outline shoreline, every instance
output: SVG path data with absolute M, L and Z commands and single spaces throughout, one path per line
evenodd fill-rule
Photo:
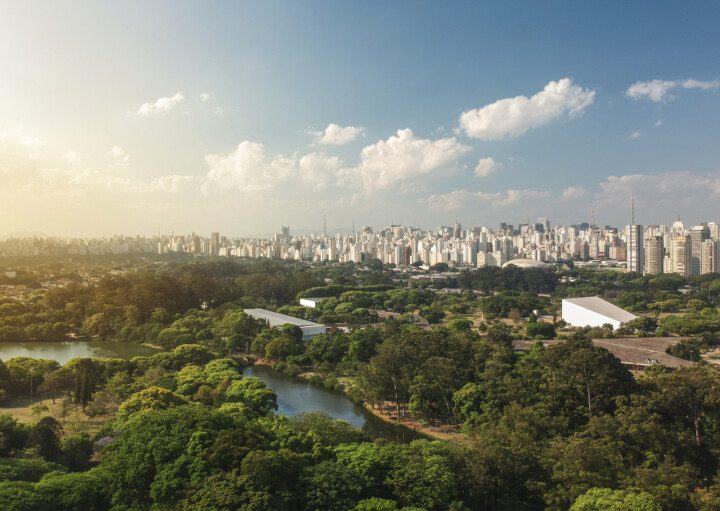
M 422 434 L 432 439 L 462 443 L 466 443 L 470 440 L 468 435 L 459 431 L 458 427 L 445 424 L 439 424 L 435 426 L 421 423 L 419 420 L 412 417 L 407 417 L 399 421 L 394 412 L 394 407 L 391 403 L 386 403 L 379 408 L 375 408 L 365 401 L 357 403 L 374 416 L 386 423 L 396 426 L 401 426 Z M 254 365 L 265 366 L 275 370 L 275 364 L 270 360 L 258 358 L 254 360 Z M 341 378 L 340 392 L 351 402 L 355 402 L 349 397 L 347 379 Z M 312 383 L 309 375 L 318 374 L 312 372 L 306 372 L 296 375 L 287 375 Z

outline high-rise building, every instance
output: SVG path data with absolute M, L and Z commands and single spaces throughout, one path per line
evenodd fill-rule
M 663 261 L 664 255 L 663 244 L 663 240 L 662 236 L 651 236 L 645 239 L 645 261 L 644 274 L 658 274 L 663 272 Z
M 707 225 L 692 226 L 690 230 L 691 250 L 691 275 L 698 275 L 700 274 L 702 243 L 710 237 L 710 231 Z
M 629 232 L 627 244 L 627 271 L 642 273 L 644 269 L 644 265 L 643 261 L 644 257 L 643 242 L 643 225 L 633 224 L 629 226 Z
M 216 256 L 219 254 L 220 242 L 220 234 L 217 232 L 213 232 L 212 234 L 211 232 L 211 237 L 210 254 Z
M 665 268 L 665 273 L 677 273 L 688 278 L 691 274 L 691 243 L 689 235 L 680 235 L 670 239 L 667 260 L 668 263 Z
M 703 241 L 701 246 L 700 269 L 700 274 L 716 273 L 720 272 L 720 268 L 718 265 L 718 260 L 720 243 L 713 239 L 708 239 Z

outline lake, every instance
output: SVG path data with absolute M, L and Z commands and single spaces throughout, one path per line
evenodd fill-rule
M 292 416 L 307 412 L 322 411 L 336 419 L 343 420 L 362 430 L 372 438 L 382 438 L 394 441 L 405 442 L 426 437 L 406 427 L 388 423 L 378 418 L 363 407 L 352 402 L 343 394 L 280 372 L 266 366 L 253 366 L 244 368 L 244 375 L 258 377 L 277 394 L 278 414 Z M 151 355 L 160 351 L 140 344 L 121 341 L 70 341 L 68 342 L 48 342 L 0 343 L 0 359 L 5 360 L 16 357 L 29 357 L 51 359 L 63 364 L 71 359 L 79 357 L 112 358 L 128 358 Z
M 382 438 L 394 441 L 405 442 L 426 437 L 413 430 L 402 426 L 387 423 L 375 416 L 362 406 L 352 402 L 343 394 L 277 371 L 267 366 L 252 366 L 244 368 L 244 375 L 257 377 L 276 393 L 278 405 L 277 413 L 281 415 L 294 416 L 303 413 L 318 411 L 324 412 L 336 419 L 343 420 L 362 430 L 372 438 Z
M 121 358 L 125 359 L 137 356 L 147 356 L 158 352 L 160 350 L 144 345 L 122 341 L 69 341 L 67 342 L 36 342 L 14 343 L 0 343 L 0 359 L 5 360 L 16 357 L 30 357 L 56 360 L 60 365 L 76 357 L 90 358 Z

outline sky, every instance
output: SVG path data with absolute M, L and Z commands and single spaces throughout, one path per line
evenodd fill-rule
M 261 235 L 288 224 L 292 230 L 321 230 L 324 216 L 329 230 L 400 223 L 428 228 L 460 222 L 465 226 L 516 224 L 548 216 L 553 224 L 596 220 L 597 224 L 624 225 L 631 221 L 630 200 L 634 196 L 638 223 L 671 223 L 678 215 L 688 224 L 720 218 L 720 2 L 482 2 L 362 1 L 155 2 L 0 1 L 0 234 L 31 233 L 65 236 L 96 236 L 219 231 L 230 236 Z

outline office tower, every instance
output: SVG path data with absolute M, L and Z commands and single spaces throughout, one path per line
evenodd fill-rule
M 708 227 L 710 235 L 710 239 L 711 238 L 716 241 L 720 241 L 720 224 L 719 224 L 715 222 L 710 222 L 709 224 L 708 222 Z
M 663 240 L 662 236 L 651 236 L 645 239 L 645 263 L 644 274 L 658 274 L 663 272 L 663 261 L 664 255 L 663 244 Z
M 680 235 L 670 239 L 668 251 L 668 264 L 664 271 L 667 273 L 677 273 L 685 277 L 689 277 L 691 273 L 691 241 L 689 235 Z
M 702 242 L 701 246 L 700 269 L 700 274 L 718 273 L 720 269 L 718 266 L 718 259 L 720 243 L 713 239 L 707 239 Z
M 215 255 L 216 257 L 219 253 L 220 241 L 220 236 L 218 232 L 214 232 L 212 233 L 211 234 L 211 240 L 210 251 L 211 255 Z
M 644 257 L 643 244 L 643 225 L 633 224 L 629 226 L 629 232 L 627 246 L 627 271 L 642 273 L 644 269 L 644 265 L 643 261 Z
M 703 242 L 710 237 L 710 231 L 707 225 L 692 226 L 690 230 L 691 250 L 691 275 L 700 275 L 700 265 L 702 245 Z

